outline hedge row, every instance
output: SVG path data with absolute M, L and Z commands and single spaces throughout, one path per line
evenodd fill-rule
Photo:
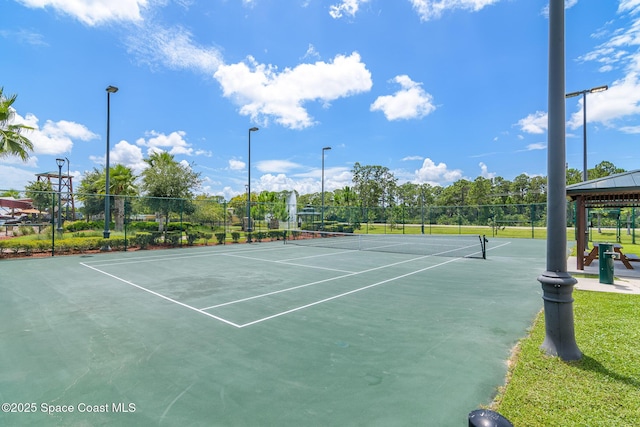
M 106 239 L 98 237 L 75 237 L 58 240 L 55 243 L 55 253 L 83 253 L 92 250 L 97 250 L 103 247 L 108 246 L 115 250 L 123 250 L 126 242 L 124 238 L 116 238 Z M 42 253 L 51 252 L 51 240 L 32 240 L 10 239 L 0 241 L 0 256 L 7 254 L 20 254 L 30 255 L 34 253 Z

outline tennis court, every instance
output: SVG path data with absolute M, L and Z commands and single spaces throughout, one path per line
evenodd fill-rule
M 495 239 L 488 242 L 486 260 L 473 251 L 465 258 L 451 251 L 450 256 L 428 255 L 300 246 L 280 241 L 151 251 L 121 252 L 40 259 L 5 260 L 0 263 L 0 393 L 2 425 L 158 425 L 259 426 L 267 425 L 466 426 L 468 412 L 490 401 L 497 387 L 503 383 L 510 349 L 521 338 L 542 305 L 540 284 L 535 279 L 544 270 L 545 241 Z

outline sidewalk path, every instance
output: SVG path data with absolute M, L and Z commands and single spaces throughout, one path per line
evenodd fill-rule
M 603 284 L 599 282 L 599 267 L 598 260 L 594 260 L 589 266 L 585 266 L 583 271 L 577 269 L 577 259 L 574 257 L 569 257 L 567 263 L 568 272 L 573 275 L 592 275 L 593 277 L 586 278 L 582 277 L 575 277 L 578 282 L 575 286 L 575 289 L 592 291 L 622 293 L 633 294 L 640 294 L 640 263 L 632 263 L 634 269 L 627 269 L 620 261 L 614 261 L 614 284 Z

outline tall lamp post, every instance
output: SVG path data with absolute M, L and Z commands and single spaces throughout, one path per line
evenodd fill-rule
M 608 90 L 608 85 L 604 85 L 585 90 L 574 92 L 569 93 L 565 95 L 565 98 L 570 98 L 575 97 L 581 95 L 583 96 L 583 181 L 588 181 L 587 172 L 587 114 L 586 93 L 593 93 L 602 92 Z
M 547 207 L 548 216 L 547 229 L 546 269 L 538 278 L 543 290 L 543 294 L 546 336 L 540 348 L 549 356 L 558 356 L 564 360 L 577 360 L 582 358 L 582 353 L 576 345 L 573 312 L 573 299 L 572 295 L 574 284 L 578 282 L 567 271 L 566 213 L 565 126 L 565 71 L 564 0 L 550 0 L 549 5 L 548 123 L 548 147 L 547 158 L 548 180 Z
M 105 222 L 103 238 L 107 240 L 110 236 L 110 232 L 109 228 L 110 224 L 110 155 L 110 95 L 117 92 L 118 88 L 110 85 L 106 88 L 107 96 L 107 116 L 106 161 L 105 178 L 106 176 L 105 193 L 105 213 L 104 211 Z M 107 244 L 102 250 L 110 250 Z
M 70 162 L 69 160 L 66 156 L 65 159 L 67 163 L 67 194 L 66 201 L 65 206 L 66 204 L 66 209 L 65 220 L 69 220 L 69 210 L 70 190 Z
M 593 93 L 602 92 L 608 90 L 608 85 L 604 85 L 589 89 L 568 93 L 565 96 L 566 99 L 582 95 L 583 97 L 583 169 L 582 178 L 583 182 L 588 180 L 587 151 L 587 108 L 586 97 L 587 93 Z M 584 234 L 584 248 L 588 248 L 588 226 L 587 228 L 588 215 L 587 208 L 583 212 L 577 213 L 583 216 L 583 222 L 585 227 Z
M 246 209 L 247 223 L 247 227 L 246 231 L 249 233 L 252 231 L 251 222 L 250 205 L 251 203 L 250 199 L 251 195 L 251 189 L 250 185 L 251 179 L 251 172 L 250 174 L 251 166 L 251 133 L 260 130 L 256 126 L 248 129 L 248 173 L 247 196 L 247 205 Z M 250 235 L 247 236 L 247 242 L 251 242 Z
M 321 181 L 322 179 L 321 188 L 321 230 L 324 230 L 324 169 L 325 151 L 331 150 L 331 146 L 327 146 L 322 148 L 322 176 Z
M 62 223 L 61 214 L 62 210 L 61 203 L 61 187 L 62 183 L 61 174 L 61 170 L 66 160 L 57 157 L 56 162 L 59 170 L 58 191 L 58 195 L 57 218 L 57 228 L 58 234 L 62 234 L 63 229 L 62 228 Z

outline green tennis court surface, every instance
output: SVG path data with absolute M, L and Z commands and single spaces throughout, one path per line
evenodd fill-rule
M 486 259 L 399 254 L 295 246 L 277 241 L 264 243 L 4 261 L 0 262 L 0 403 L 0 425 L 108 425 L 297 426 L 463 426 L 470 411 L 490 401 L 497 387 L 503 383 L 510 350 L 542 307 L 541 290 L 536 278 L 544 269 L 545 241 L 489 239 Z

